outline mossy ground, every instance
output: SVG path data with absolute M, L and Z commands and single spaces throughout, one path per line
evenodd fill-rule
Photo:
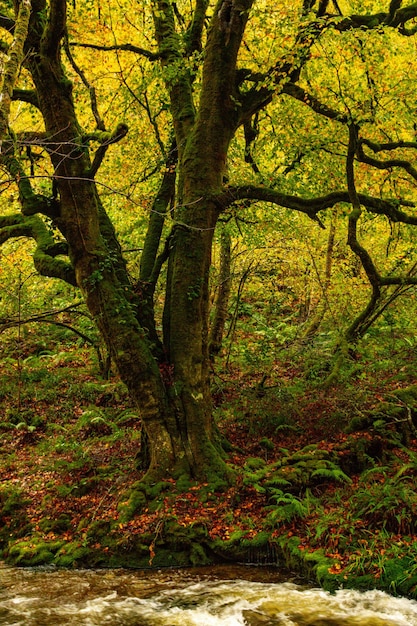
M 272 563 L 295 570 L 332 590 L 342 585 L 364 589 L 374 587 L 417 598 L 417 499 L 415 480 L 417 475 L 416 398 L 412 352 L 402 356 L 401 375 L 393 375 L 392 367 L 372 372 L 363 367 L 359 375 L 325 390 L 310 381 L 293 361 L 274 366 L 266 384 L 236 364 L 213 378 L 217 424 L 229 443 L 228 461 L 238 476 L 235 486 L 218 493 L 212 485 L 170 480 L 144 489 L 134 458 L 140 448 L 141 424 L 116 376 L 103 381 L 96 368 L 93 352 L 68 343 L 40 355 L 34 348 L 36 337 L 29 334 L 18 353 L 7 343 L 1 363 L 0 424 L 0 548 L 2 558 L 15 566 L 53 563 L 59 566 L 148 567 L 198 565 L 225 560 L 258 563 Z

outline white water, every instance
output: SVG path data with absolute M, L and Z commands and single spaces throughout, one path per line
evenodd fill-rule
M 279 575 L 272 570 L 238 567 L 201 569 L 197 570 L 131 571 L 120 570 L 88 571 L 0 568 L 0 626 L 247 626 L 417 626 L 417 602 L 393 597 L 378 591 L 360 592 L 343 590 L 331 595 L 319 589 L 314 589 L 279 580 Z

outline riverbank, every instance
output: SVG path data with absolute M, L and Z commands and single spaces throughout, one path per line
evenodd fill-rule
M 379 589 L 417 599 L 417 564 L 416 507 L 417 444 L 413 420 L 417 405 L 412 358 L 405 360 L 401 375 L 388 372 L 323 390 L 318 385 L 302 386 L 292 363 L 283 364 L 260 382 L 236 368 L 215 375 L 213 388 L 218 424 L 228 443 L 228 462 L 236 472 L 236 484 L 224 491 L 214 485 L 168 480 L 144 489 L 134 460 L 140 445 L 140 423 L 116 377 L 108 381 L 98 377 L 88 351 L 68 349 L 49 355 L 27 355 L 18 372 L 11 359 L 2 361 L 0 472 L 0 557 L 13 566 L 52 564 L 65 567 L 150 567 L 204 565 L 227 561 L 284 566 L 332 591 L 338 588 Z

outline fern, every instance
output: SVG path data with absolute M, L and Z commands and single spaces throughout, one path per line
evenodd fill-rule
M 352 482 L 351 478 L 347 475 L 339 468 L 335 466 L 329 468 L 319 468 L 312 472 L 311 477 L 321 477 L 330 480 L 351 484 Z
M 360 477 L 360 482 L 366 482 L 369 477 L 376 473 L 377 474 L 381 474 L 385 477 L 389 469 L 388 466 L 376 466 L 368 469 L 363 472 Z
M 277 426 L 276 426 L 274 430 L 276 434 L 283 431 L 290 431 L 299 432 L 300 429 L 297 427 L 293 425 L 289 424 L 281 424 Z
M 282 487 L 286 487 L 291 486 L 291 482 L 284 478 L 279 476 L 274 476 L 271 480 L 267 482 L 266 486 L 269 488 Z
M 134 411 L 131 409 L 126 409 L 117 414 L 117 415 L 115 419 L 115 423 L 122 424 L 131 420 L 138 420 L 138 414 Z
M 403 475 L 407 472 L 416 472 L 417 468 L 414 462 L 410 463 L 407 463 L 402 466 L 397 472 L 394 476 L 392 480 L 394 482 L 401 479 L 401 480 L 405 480 L 410 479 L 413 477 L 408 474 L 409 475 Z
M 297 519 L 303 519 L 309 512 L 309 503 L 289 493 L 285 493 L 278 489 L 275 493 L 270 496 L 270 500 L 275 500 L 275 506 L 266 508 L 273 508 L 267 516 L 265 520 L 266 525 L 273 527 L 277 525 Z

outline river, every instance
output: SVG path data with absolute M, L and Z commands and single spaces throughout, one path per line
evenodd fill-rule
M 417 626 L 417 602 L 393 597 L 379 591 L 357 592 L 343 589 L 332 595 L 319 589 L 297 584 L 273 569 L 233 566 L 177 570 L 141 571 L 113 570 L 59 570 L 50 568 L 20 569 L 0 566 L 0 626 L 251 626 Z

